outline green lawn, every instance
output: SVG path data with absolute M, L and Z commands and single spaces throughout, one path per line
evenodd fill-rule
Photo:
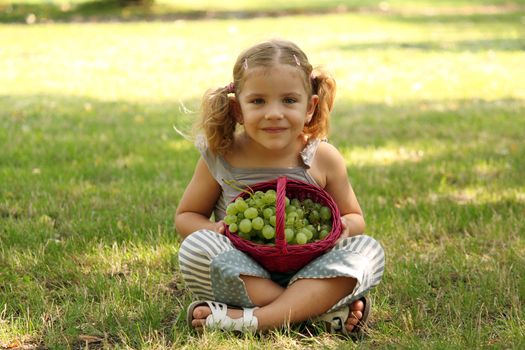
M 349 13 L 271 18 L 157 22 L 101 23 L 71 23 L 36 25 L 0 24 L 0 259 L 0 348 L 127 348 L 170 349 L 431 348 L 446 349 L 525 348 L 525 143 L 525 17 L 523 10 L 501 6 L 488 14 L 483 6 L 455 13 L 440 7 L 433 13 L 410 6 L 407 13 Z M 174 126 L 186 132 L 198 114 L 198 100 L 207 87 L 222 86 L 230 82 L 233 61 L 240 50 L 257 41 L 276 36 L 295 40 L 308 54 L 312 63 L 323 65 L 334 74 L 339 85 L 330 140 L 341 150 L 348 163 L 348 173 L 365 213 L 369 234 L 381 241 L 387 253 L 387 270 L 382 284 L 371 294 L 374 301 L 371 336 L 357 343 L 325 335 L 306 339 L 292 330 L 279 331 L 259 339 L 211 332 L 200 338 L 189 333 L 184 321 L 186 307 L 191 300 L 177 272 L 178 241 L 172 216 L 199 154 L 190 143 L 174 131 Z

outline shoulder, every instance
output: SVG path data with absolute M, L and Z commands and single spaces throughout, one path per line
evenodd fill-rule
M 329 143 L 323 141 L 318 145 L 313 163 L 309 171 L 320 186 L 324 188 L 333 182 L 337 182 L 344 178 L 346 179 L 346 163 L 344 158 L 336 147 Z
M 316 159 L 319 164 L 322 168 L 330 170 L 336 168 L 340 167 L 342 166 L 346 168 L 345 163 L 345 159 L 336 147 L 331 144 L 327 142 L 320 142 L 316 154 Z

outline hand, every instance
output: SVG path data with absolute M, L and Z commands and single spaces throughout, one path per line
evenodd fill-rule
M 224 221 L 222 220 L 219 221 L 211 224 L 213 225 L 210 228 L 211 230 L 216 232 L 220 234 L 224 234 L 225 232 Z
M 343 216 L 342 218 L 341 216 L 342 227 L 342 231 L 340 237 L 338 238 L 337 243 L 348 237 L 354 236 L 356 234 L 351 234 L 350 229 L 351 221 L 349 217 Z

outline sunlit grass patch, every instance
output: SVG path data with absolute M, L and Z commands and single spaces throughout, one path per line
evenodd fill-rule
M 509 189 L 497 191 L 497 192 L 489 188 L 481 186 L 476 187 L 469 187 L 455 190 L 443 191 L 442 196 L 446 197 L 459 204 L 474 203 L 480 204 L 506 201 L 525 202 L 525 188 L 513 189 Z M 440 195 L 431 194 L 430 199 L 431 201 L 435 201 L 435 199 L 440 197 Z
M 387 166 L 394 163 L 413 162 L 417 162 L 425 158 L 426 152 L 421 149 L 408 149 L 403 146 L 398 148 L 390 147 L 366 149 L 352 148 L 348 150 L 343 150 L 342 152 L 348 164 L 359 166 Z

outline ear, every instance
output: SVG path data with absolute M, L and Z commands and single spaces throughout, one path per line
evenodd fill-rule
M 239 124 L 243 124 L 242 110 L 241 109 L 240 105 L 237 100 L 234 96 L 231 96 L 230 99 L 230 109 L 235 119 Z
M 307 115 L 306 124 L 309 124 L 312 118 L 318 104 L 319 100 L 319 99 L 318 95 L 312 95 L 310 99 L 309 103 L 307 107 Z

